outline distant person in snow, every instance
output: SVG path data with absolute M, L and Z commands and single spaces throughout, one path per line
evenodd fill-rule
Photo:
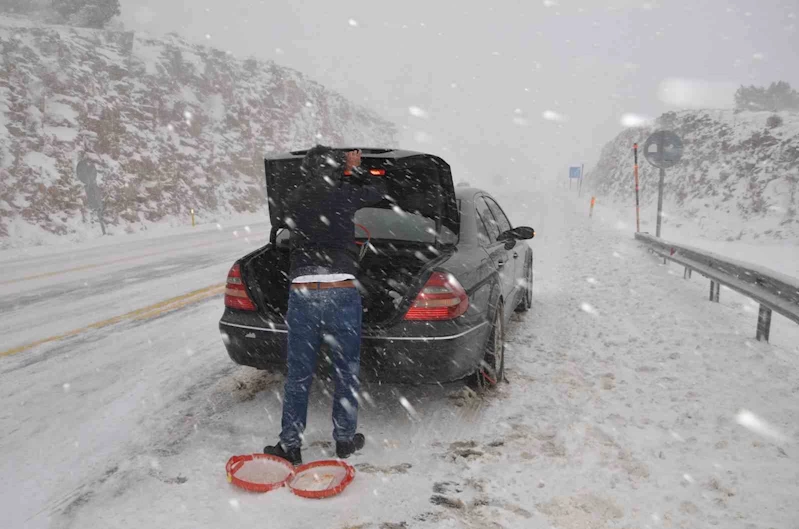
M 291 239 L 290 292 L 287 315 L 288 335 L 287 359 L 288 373 L 286 378 L 280 439 L 275 446 L 266 446 L 263 452 L 283 458 L 296 465 L 302 462 L 301 451 L 302 437 L 306 426 L 309 395 L 320 346 L 327 343 L 333 363 L 336 384 L 332 413 L 337 456 L 344 459 L 364 446 L 365 436 L 356 432 L 357 425 L 362 314 L 362 301 L 355 282 L 358 260 L 354 234 L 354 216 L 357 210 L 381 201 L 385 193 L 360 169 L 361 151 L 341 152 L 322 146 L 317 146 L 308 151 L 302 162 L 301 172 L 305 181 L 287 200 L 288 223 L 292 229 Z

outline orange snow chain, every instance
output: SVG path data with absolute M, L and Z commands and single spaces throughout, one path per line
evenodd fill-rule
M 254 454 L 250 455 L 233 456 L 229 459 L 226 465 L 227 478 L 228 482 L 250 492 L 265 493 L 283 487 L 289 479 L 293 477 L 295 472 L 294 468 L 288 461 L 272 455 L 264 454 Z M 264 480 L 254 481 L 259 472 Z M 251 468 L 247 473 L 247 466 L 252 467 L 257 465 L 262 468 Z M 236 474 L 242 474 L 241 478 Z

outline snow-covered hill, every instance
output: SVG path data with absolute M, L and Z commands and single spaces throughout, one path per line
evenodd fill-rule
M 782 123 L 777 126 L 767 120 L 775 114 L 764 112 L 735 112 L 731 110 L 704 110 L 698 111 L 669 112 L 660 117 L 652 127 L 627 129 L 604 147 L 598 165 L 587 175 L 595 190 L 609 199 L 634 204 L 633 145 L 637 141 L 641 150 L 648 135 L 655 129 L 671 129 L 681 136 L 685 145 L 684 157 L 680 164 L 667 170 L 665 189 L 665 222 L 673 225 L 686 222 L 700 227 L 704 236 L 728 240 L 747 239 L 793 239 L 799 237 L 799 113 L 779 112 Z M 657 199 L 658 170 L 650 165 L 639 150 L 642 205 L 653 213 Z
M 139 34 L 36 25 L 13 17 L 0 17 L 0 247 L 40 241 L 63 235 L 79 238 L 100 232 L 87 205 L 85 186 L 75 177 L 75 166 L 85 157 L 97 165 L 99 187 L 106 200 L 105 220 L 111 232 L 140 230 L 156 222 L 187 221 L 191 207 L 205 220 L 214 215 L 256 211 L 264 205 L 263 153 L 306 147 L 316 142 L 384 146 L 395 145 L 396 126 L 291 70 L 266 61 L 237 59 L 221 51 L 189 44 L 175 36 L 158 39 Z

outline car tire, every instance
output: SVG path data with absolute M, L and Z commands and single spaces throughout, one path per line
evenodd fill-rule
M 525 273 L 526 275 L 526 289 L 521 301 L 515 310 L 520 313 L 528 311 L 532 307 L 533 289 L 533 264 L 532 257 L 530 257 L 527 264 Z
M 483 391 L 496 386 L 504 379 L 505 355 L 503 306 L 501 302 L 497 306 L 495 312 L 491 330 L 485 346 L 485 354 L 476 372 L 471 375 L 468 381 L 469 385 L 479 391 Z

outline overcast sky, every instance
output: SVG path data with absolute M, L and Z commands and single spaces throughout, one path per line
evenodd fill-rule
M 731 107 L 734 88 L 740 84 L 764 84 L 781 78 L 799 88 L 799 0 L 507 0 L 475 1 L 411 0 L 397 1 L 369 0 L 121 0 L 126 27 L 158 34 L 175 31 L 188 39 L 246 56 L 270 59 L 295 69 L 390 119 L 402 129 L 401 146 L 435 152 L 452 163 L 458 178 L 478 183 L 506 173 L 517 183 L 528 178 L 566 178 L 565 166 L 583 161 L 589 166 L 597 159 L 601 147 L 623 128 L 621 121 L 626 113 L 655 117 L 665 111 L 691 105 L 716 108 Z

